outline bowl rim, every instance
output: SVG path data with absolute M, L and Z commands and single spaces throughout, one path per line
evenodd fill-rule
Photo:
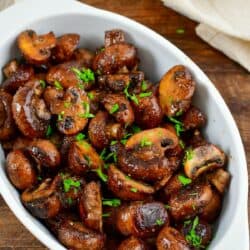
M 38 21 L 41 21 L 52 17 L 76 14 L 95 16 L 114 21 L 118 23 L 126 23 L 127 26 L 133 26 L 133 28 L 147 34 L 153 40 L 155 40 L 163 46 L 168 47 L 184 65 L 188 65 L 195 77 L 214 93 L 213 99 L 222 111 L 227 124 L 230 124 L 230 129 L 234 131 L 233 136 L 233 141 L 238 145 L 237 149 L 240 156 L 241 161 L 238 165 L 242 167 L 239 170 L 242 181 L 241 186 L 241 194 L 238 198 L 238 202 L 235 206 L 235 210 L 243 213 L 244 215 L 244 220 L 247 225 L 245 229 L 245 234 L 243 238 L 245 250 L 249 249 L 249 242 L 247 204 L 248 184 L 246 156 L 240 134 L 233 117 L 222 97 L 216 88 L 208 78 L 196 64 L 180 50 L 174 45 L 166 39 L 154 31 L 139 23 L 121 15 L 113 13 L 109 11 L 99 9 L 71 0 L 50 0 L 38 1 L 35 6 L 30 4 L 32 4 L 32 0 L 25 0 L 13 6 L 0 13 L 0 23 L 9 23 L 7 37 L 11 37 L 15 33 L 23 27 Z M 45 232 L 39 228 L 33 220 L 31 216 L 29 216 L 21 209 L 16 209 L 18 206 L 18 202 L 11 193 L 11 191 L 4 184 L 0 190 L 0 192 L 3 198 L 12 211 L 25 227 L 38 239 L 46 246 L 53 249 L 65 249 L 62 245 L 49 238 Z M 236 211 L 235 215 L 232 219 L 231 223 L 222 239 L 224 239 L 230 229 L 236 222 Z M 0 37 L 5 37 L 7 29 L 3 28 L 0 32 Z M 6 39 L 2 41 L 4 43 L 9 40 Z M 237 228 L 231 231 L 237 232 Z

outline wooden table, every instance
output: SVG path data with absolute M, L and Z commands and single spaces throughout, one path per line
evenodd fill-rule
M 197 24 L 171 10 L 164 7 L 160 0 L 83 0 L 82 2 L 101 8 L 122 14 L 139 22 L 151 28 L 165 37 L 182 50 L 198 64 L 201 68 L 206 73 L 216 86 L 225 100 L 233 114 L 241 133 L 247 154 L 248 163 L 250 163 L 250 131 L 249 127 L 250 123 L 250 74 L 237 64 L 232 61 L 219 52 L 209 46 L 197 37 L 194 30 Z M 38 249 L 47 249 L 27 231 L 15 217 L 0 196 L 0 250 L 15 249 L 21 249 L 25 250 Z M 184 34 L 177 34 L 176 30 L 182 27 L 185 31 Z

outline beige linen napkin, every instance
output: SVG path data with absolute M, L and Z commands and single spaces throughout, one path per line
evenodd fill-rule
M 237 62 L 250 71 L 250 15 L 249 17 L 250 9 L 250 0 L 182 0 L 163 0 L 165 5 L 186 16 L 200 23 L 196 28 L 196 32 L 198 36 L 215 48 L 221 51 L 226 55 Z

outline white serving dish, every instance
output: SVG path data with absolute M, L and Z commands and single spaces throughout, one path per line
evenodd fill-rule
M 184 64 L 191 70 L 197 82 L 197 89 L 195 97 L 195 101 L 198 105 L 208 116 L 208 122 L 205 131 L 208 140 L 222 147 L 230 157 L 228 167 L 232 177 L 230 188 L 224 199 L 223 209 L 216 229 L 215 236 L 209 248 L 215 250 L 249 250 L 248 220 L 247 207 L 248 182 L 247 167 L 244 150 L 238 129 L 230 112 L 218 91 L 204 73 L 183 53 L 168 41 L 150 29 L 127 18 L 110 12 L 94 8 L 71 0 L 47 0 L 39 1 L 25 0 L 0 13 L 0 35 L 1 39 L 0 46 L 0 68 L 17 53 L 15 40 L 19 32 L 30 27 L 40 33 L 45 33 L 51 30 L 58 35 L 69 32 L 75 32 L 81 34 L 81 46 L 88 47 L 94 49 L 103 43 L 104 31 L 113 28 L 120 28 L 126 31 L 127 39 L 138 47 L 142 67 L 149 79 L 156 81 L 172 66 L 176 64 Z M 31 233 L 50 249 L 57 250 L 65 249 L 49 232 L 40 222 L 30 215 L 28 211 L 21 204 L 18 193 L 7 178 L 4 169 L 4 155 L 0 148 L 1 167 L 0 172 L 1 194 L 12 211 Z

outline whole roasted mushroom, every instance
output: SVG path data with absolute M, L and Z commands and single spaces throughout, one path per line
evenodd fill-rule
M 148 248 L 145 242 L 140 239 L 133 236 L 132 236 L 128 238 L 122 241 L 122 242 L 119 246 L 117 250 L 129 250 L 127 249 L 134 250 L 148 250 Z

